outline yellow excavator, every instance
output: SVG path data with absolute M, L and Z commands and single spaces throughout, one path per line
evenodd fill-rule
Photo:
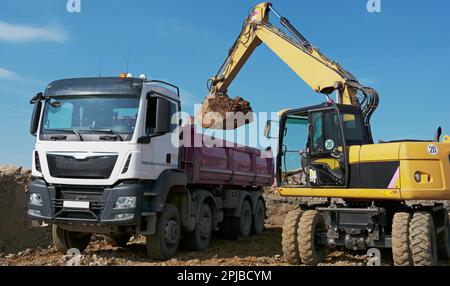
M 276 171 L 279 193 L 283 196 L 324 198 L 317 204 L 302 204 L 286 216 L 282 235 L 283 253 L 288 263 L 316 265 L 324 259 L 328 250 L 338 246 L 353 250 L 365 250 L 373 248 L 392 248 L 394 265 L 436 265 L 439 259 L 449 259 L 449 216 L 442 200 L 450 200 L 450 136 L 442 136 L 441 127 L 433 140 L 405 140 L 374 143 L 371 133 L 370 119 L 378 104 L 378 93 L 373 89 L 361 85 L 356 78 L 337 63 L 327 58 L 315 47 L 267 2 L 256 6 L 245 21 L 241 32 L 216 76 L 209 80 L 209 99 L 226 98 L 227 89 L 258 45 L 264 43 L 316 92 L 326 97 L 326 102 L 318 105 L 281 111 L 279 115 L 279 133 L 272 137 L 270 121 L 266 126 L 266 137 L 278 139 Z M 287 33 L 276 27 L 269 22 L 269 12 L 276 15 Z M 333 93 L 337 95 L 335 101 L 330 97 Z

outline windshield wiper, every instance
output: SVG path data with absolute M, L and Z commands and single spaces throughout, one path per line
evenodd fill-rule
M 84 141 L 84 139 L 80 133 L 77 130 L 73 129 L 46 129 L 45 131 L 58 132 L 69 133 L 73 133 L 81 140 L 79 141 Z M 57 140 L 64 140 L 67 138 L 60 138 L 55 136 L 51 138 L 53 138 Z
M 120 141 L 124 141 L 124 139 L 119 133 L 112 129 L 92 129 L 88 130 L 79 130 L 83 132 L 88 132 L 105 133 L 109 133 L 113 135 L 114 135 L 114 137 L 119 139 Z

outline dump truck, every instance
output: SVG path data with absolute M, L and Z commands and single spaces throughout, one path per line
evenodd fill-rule
M 245 20 L 241 31 L 216 75 L 209 80 L 209 94 L 204 103 L 203 111 L 221 114 L 240 111 L 227 96 L 228 88 L 257 47 L 264 43 L 282 60 L 318 95 L 325 99 L 324 103 L 306 107 L 294 107 L 279 112 L 278 132 L 272 132 L 272 122 L 266 123 L 266 137 L 277 139 L 276 168 L 276 179 L 279 192 L 282 196 L 324 198 L 321 204 L 301 204 L 286 216 L 282 236 L 283 253 L 287 261 L 294 264 L 318 265 L 324 258 L 329 248 L 342 247 L 353 250 L 367 250 L 371 248 L 391 248 L 394 264 L 399 266 L 422 265 L 436 265 L 439 257 L 446 260 L 450 257 L 448 212 L 441 201 L 450 199 L 450 136 L 443 136 L 440 126 L 433 138 L 422 140 L 410 139 L 374 142 L 371 129 L 371 118 L 379 103 L 379 95 L 375 89 L 360 84 L 357 78 L 335 61 L 328 58 L 303 35 L 267 1 L 257 5 Z M 239 127 L 251 121 L 251 115 L 247 120 L 232 124 L 224 124 L 221 116 L 216 122 L 206 121 L 205 127 L 225 128 L 223 126 Z M 268 17 L 271 12 L 279 19 L 280 27 L 273 25 Z
M 135 233 L 146 237 L 147 253 L 151 259 L 166 260 L 174 256 L 179 246 L 193 250 L 202 250 L 209 245 L 213 231 L 219 231 L 230 239 L 263 233 L 266 208 L 261 191 L 263 187 L 272 185 L 274 177 L 273 157 L 257 149 L 243 146 L 201 135 L 194 126 L 182 123 L 180 116 L 181 102 L 179 87 L 166 82 L 123 75 L 119 77 L 65 79 L 50 83 L 44 93 L 39 93 L 30 100 L 34 107 L 30 129 L 31 134 L 37 137 L 32 157 L 32 180 L 29 190 L 28 217 L 32 221 L 51 224 L 54 244 L 59 251 L 64 253 L 73 248 L 83 251 L 88 245 L 92 234 L 103 234 L 112 245 L 124 246 Z

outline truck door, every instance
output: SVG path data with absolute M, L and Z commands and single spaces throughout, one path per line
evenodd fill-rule
M 345 186 L 347 179 L 347 169 L 348 169 L 345 140 L 341 120 L 337 108 L 328 108 L 326 109 L 315 110 L 309 112 L 309 118 L 310 124 L 308 145 L 309 173 L 309 180 L 312 186 Z
M 154 95 L 147 99 L 147 103 L 144 134 L 152 139 L 146 144 L 142 144 L 142 164 L 146 174 L 150 174 L 156 180 L 162 172 L 167 169 L 178 169 L 178 147 L 172 144 L 172 133 L 176 130 L 178 125 L 173 122 L 179 122 L 179 117 L 180 105 L 178 101 L 160 97 Z M 158 114 L 158 104 L 162 104 L 167 105 L 168 118 L 168 126 L 166 132 L 157 134 L 156 127 L 160 118 L 157 118 Z

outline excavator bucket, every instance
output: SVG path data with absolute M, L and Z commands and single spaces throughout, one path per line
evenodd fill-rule
M 253 111 L 249 102 L 240 97 L 232 99 L 226 95 L 216 95 L 210 94 L 205 98 L 201 108 L 196 117 L 196 121 L 204 128 L 223 130 L 233 130 L 253 122 Z

